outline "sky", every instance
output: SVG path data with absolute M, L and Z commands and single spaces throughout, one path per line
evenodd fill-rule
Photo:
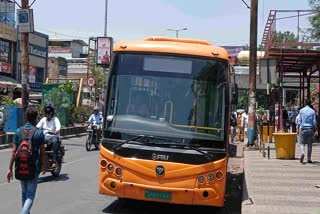
M 195 1 L 187 0 L 108 0 L 107 36 L 113 37 L 114 41 L 127 40 L 136 40 L 143 39 L 149 36 L 158 36 L 175 37 L 175 32 L 166 29 L 177 29 L 188 28 L 187 30 L 179 32 L 179 37 L 197 39 L 202 39 L 207 40 L 217 45 L 244 45 L 249 43 L 250 17 L 250 11 L 241 0 L 199 0 Z M 105 25 L 105 4 L 106 0 L 92 0 L 88 1 L 70 0 L 36 0 L 32 6 L 34 13 L 35 29 L 40 32 L 48 34 L 51 39 L 55 36 L 61 39 L 81 39 L 88 43 L 89 36 L 103 36 Z M 259 0 L 258 11 L 258 43 L 260 43 L 266 21 L 268 17 L 270 10 L 286 10 L 309 9 L 308 0 Z M 276 29 L 283 30 L 297 31 L 297 18 L 293 18 L 279 21 Z M 307 26 L 307 16 L 300 18 L 301 27 Z M 283 13 L 278 17 L 297 15 L 292 13 Z M 251 0 L 243 0 L 250 5 Z M 28 0 L 31 4 L 33 0 Z

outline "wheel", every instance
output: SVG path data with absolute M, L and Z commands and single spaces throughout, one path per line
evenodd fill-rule
M 61 171 L 62 165 L 61 161 L 59 161 L 57 167 L 52 170 L 51 172 L 52 176 L 57 177 L 59 176 Z
M 89 134 L 86 140 L 86 149 L 87 151 L 91 151 L 91 137 Z
M 96 151 L 97 150 L 99 150 L 100 139 L 97 134 L 95 138 L 95 143 L 94 143 Z

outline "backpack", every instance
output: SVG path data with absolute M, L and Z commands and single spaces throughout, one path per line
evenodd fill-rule
M 33 155 L 33 147 L 32 140 L 33 136 L 37 129 L 36 127 L 33 128 L 29 130 L 27 130 L 22 127 L 20 127 L 20 131 L 22 135 L 22 141 L 17 150 L 15 154 L 15 178 L 18 180 L 31 180 L 35 178 L 36 174 L 36 170 L 35 161 Z
M 237 120 L 234 114 L 232 114 L 230 118 L 230 125 L 234 127 L 238 126 L 237 125 Z

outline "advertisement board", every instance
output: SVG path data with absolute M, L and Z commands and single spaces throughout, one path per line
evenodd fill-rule
M 12 64 L 7 63 L 3 62 L 0 62 L 0 73 L 3 73 L 12 74 L 13 70 L 12 68 L 13 68 Z
M 112 49 L 112 45 L 113 41 L 112 37 L 98 37 L 97 40 L 97 64 L 107 68 L 110 66 L 111 57 Z
M 33 12 L 33 10 L 31 9 L 18 9 L 17 11 L 18 23 L 18 27 L 19 33 L 27 33 L 34 32 Z

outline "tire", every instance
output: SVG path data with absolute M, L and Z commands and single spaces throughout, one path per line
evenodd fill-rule
M 61 171 L 62 165 L 61 161 L 60 163 L 59 161 L 58 164 L 56 168 L 51 171 L 52 176 L 57 177 L 59 176 Z
M 89 134 L 86 140 L 86 151 L 91 151 L 91 137 Z

